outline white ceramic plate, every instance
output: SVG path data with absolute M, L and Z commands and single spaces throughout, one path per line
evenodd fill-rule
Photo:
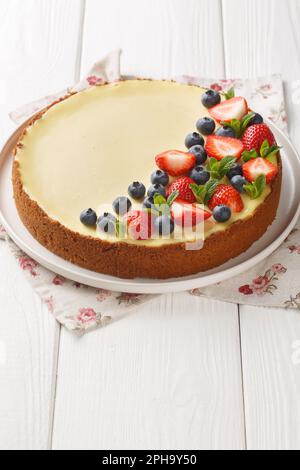
M 300 159 L 292 144 L 278 128 L 269 122 L 278 142 L 283 148 L 282 152 L 283 164 L 283 186 L 278 214 L 275 221 L 262 238 L 255 243 L 247 252 L 219 267 L 204 273 L 177 279 L 159 280 L 140 279 L 126 280 L 93 272 L 74 265 L 53 254 L 37 242 L 30 234 L 21 222 L 14 203 L 11 178 L 12 159 L 11 154 L 19 135 L 26 124 L 22 126 L 11 136 L 0 155 L 0 218 L 1 222 L 10 236 L 21 249 L 45 267 L 67 278 L 90 286 L 112 290 L 133 293 L 163 293 L 188 290 L 203 287 L 220 282 L 247 271 L 265 258 L 278 248 L 294 227 L 300 215 Z

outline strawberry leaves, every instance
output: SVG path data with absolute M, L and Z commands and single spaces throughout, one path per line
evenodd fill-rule
M 204 185 L 190 184 L 190 187 L 193 192 L 198 203 L 202 204 L 207 205 L 209 201 L 212 197 L 216 190 L 219 183 L 217 180 L 212 180 L 211 180 L 207 183 Z
M 259 198 L 262 194 L 266 186 L 266 177 L 265 175 L 261 175 L 252 183 L 248 183 L 244 185 L 244 189 L 245 191 L 251 199 L 255 199 Z
M 229 127 L 233 129 L 235 133 L 237 138 L 240 138 L 243 134 L 248 126 L 251 120 L 255 115 L 255 113 L 249 113 L 240 120 L 238 119 L 232 119 L 231 121 L 227 122 L 221 122 L 221 125 Z
M 276 156 L 281 147 L 274 145 L 270 146 L 268 140 L 264 140 L 260 148 L 260 150 L 259 155 L 255 149 L 253 149 L 250 151 L 244 151 L 242 154 L 243 161 L 246 163 L 248 161 L 252 159 L 258 158 L 260 156 L 267 159 L 273 163 L 273 161 L 276 165 L 277 161 Z
M 236 158 L 234 157 L 228 156 L 219 161 L 218 160 L 214 158 L 210 158 L 207 167 L 207 171 L 209 171 L 211 175 L 212 178 L 215 179 L 219 180 L 226 176 L 230 169 L 234 166 L 236 162 Z

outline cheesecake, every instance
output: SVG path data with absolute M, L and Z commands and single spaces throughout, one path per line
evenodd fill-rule
M 280 195 L 282 171 L 281 157 L 274 136 L 260 115 L 250 110 L 244 97 L 235 97 L 233 91 L 222 96 L 216 91 L 170 81 L 152 80 L 125 80 L 114 83 L 101 85 L 67 96 L 36 115 L 28 124 L 15 149 L 12 179 L 16 206 L 22 221 L 31 234 L 45 247 L 66 260 L 86 269 L 122 278 L 151 278 L 164 279 L 189 275 L 205 271 L 220 265 L 244 252 L 263 235 L 276 216 Z

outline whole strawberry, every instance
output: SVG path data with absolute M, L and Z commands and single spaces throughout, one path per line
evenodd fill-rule
M 246 129 L 245 133 L 243 134 L 242 141 L 245 151 L 250 151 L 254 148 L 259 154 L 261 146 L 266 139 L 270 146 L 274 145 L 276 142 L 274 135 L 266 124 L 257 124 L 250 127 Z
M 178 198 L 184 201 L 189 203 L 193 203 L 197 201 L 196 200 L 195 196 L 190 187 L 191 184 L 194 184 L 194 182 L 191 178 L 187 177 L 181 177 L 173 182 L 169 187 L 167 193 L 167 197 L 169 197 L 173 192 L 178 191 L 179 193 Z
M 218 206 L 223 205 L 230 207 L 233 212 L 241 212 L 244 208 L 243 201 L 238 191 L 231 186 L 223 184 L 219 184 L 214 194 L 210 200 L 208 204 L 209 209 L 212 211 Z

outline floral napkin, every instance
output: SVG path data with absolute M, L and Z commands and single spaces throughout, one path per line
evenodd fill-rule
M 7 240 L 6 247 L 14 256 L 18 265 L 49 310 L 62 325 L 74 332 L 81 334 L 121 318 L 136 306 L 153 298 L 154 295 L 128 294 L 89 287 L 64 278 L 48 270 L 30 258 L 16 246 L 0 226 L 0 238 Z M 191 291 L 190 295 L 203 296 L 225 301 L 242 304 L 300 309 L 300 222 L 296 228 L 278 250 L 268 258 L 246 273 L 217 285 Z M 179 82 L 200 85 L 222 91 L 234 86 L 237 91 L 248 99 L 251 107 L 270 119 L 287 133 L 287 122 L 282 81 L 280 76 L 274 76 L 252 80 L 213 80 L 182 76 L 174 78 Z M 69 92 L 78 91 L 107 82 L 117 81 L 120 77 L 120 51 L 116 50 L 94 65 L 87 77 L 74 87 L 44 98 L 38 102 L 32 103 L 17 110 L 10 115 L 15 124 L 19 124 L 38 111 Z

